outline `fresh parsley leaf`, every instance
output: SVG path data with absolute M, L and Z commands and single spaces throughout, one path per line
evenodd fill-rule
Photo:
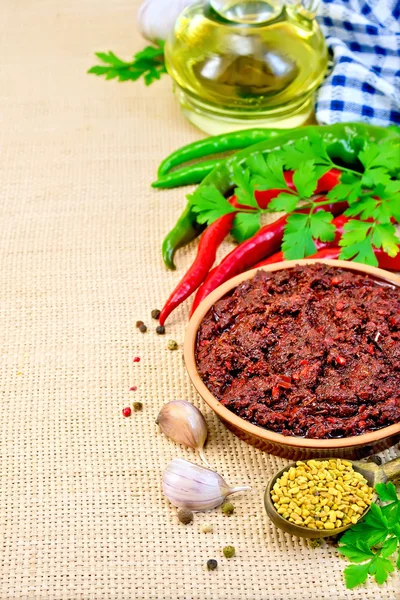
M 311 231 L 313 238 L 318 239 L 324 242 L 333 241 L 335 237 L 335 226 L 332 224 L 333 216 L 330 212 L 326 211 L 318 211 L 320 212 L 310 213 L 310 225 Z
M 259 230 L 260 226 L 260 212 L 246 213 L 239 213 L 235 216 L 233 224 L 232 234 L 235 239 L 239 242 L 245 241 L 251 237 Z
M 329 200 L 338 201 L 347 200 L 349 203 L 357 201 L 359 197 L 362 193 L 362 186 L 361 179 L 354 174 L 350 173 L 343 173 L 340 179 L 340 183 L 327 193 L 327 197 Z
M 285 259 L 289 260 L 300 259 L 313 254 L 316 252 L 316 247 L 313 240 L 310 225 L 309 215 L 300 213 L 294 213 L 288 216 L 282 243 L 282 248 Z
M 243 171 L 241 167 L 237 165 L 234 167 L 233 174 L 233 182 L 238 186 L 234 192 L 238 199 L 240 204 L 258 208 L 258 205 L 254 194 L 255 190 L 253 185 L 250 179 L 250 172 L 248 168 Z
M 359 585 L 363 583 L 367 580 L 369 569 L 369 563 L 364 563 L 366 564 L 352 565 L 347 566 L 344 570 L 344 575 L 347 589 L 352 589 Z
M 88 70 L 88 73 L 103 76 L 108 80 L 116 78 L 120 81 L 125 81 L 130 80 L 135 81 L 143 77 L 146 85 L 150 85 L 154 81 L 160 79 L 161 75 L 167 72 L 164 59 L 164 42 L 158 41 L 156 46 L 149 46 L 135 54 L 131 62 L 126 62 L 119 58 L 111 51 L 107 53 L 101 52 L 95 54 L 106 66 L 97 65 Z
M 400 239 L 396 236 L 396 229 L 394 225 L 390 223 L 385 223 L 379 224 L 379 223 L 374 226 L 372 238 L 372 244 L 377 248 L 382 248 L 390 257 L 394 257 L 398 254 L 399 250 Z
M 368 194 L 360 196 L 357 202 L 350 204 L 349 208 L 344 212 L 345 216 L 360 216 L 361 219 L 369 219 L 371 215 L 376 209 L 378 205 L 378 200 Z
M 210 224 L 220 217 L 233 212 L 237 212 L 237 209 L 231 206 L 224 196 L 213 186 L 204 186 L 197 189 L 195 193 L 190 196 L 191 205 L 193 210 L 197 215 L 196 219 L 199 224 Z
M 292 170 L 299 169 L 302 165 L 304 163 L 311 160 L 317 165 L 327 165 L 328 167 L 333 166 L 333 164 L 327 153 L 325 146 L 320 136 L 316 133 L 311 133 L 308 137 L 296 140 L 291 144 L 287 144 L 282 147 L 281 151 L 283 158 L 285 167 Z
M 370 559 L 376 555 L 371 551 L 367 543 L 362 540 L 358 540 L 356 543 L 343 546 L 339 546 L 338 552 L 344 555 L 348 558 L 353 562 L 357 563 L 361 563 L 365 561 Z
M 389 557 L 390 556 L 396 551 L 398 544 L 399 540 L 395 537 L 391 537 L 393 538 L 388 538 L 383 545 L 381 549 L 380 555 L 385 558 Z
M 382 558 L 381 556 L 377 556 L 373 564 L 373 568 L 369 570 L 370 574 L 374 574 L 376 580 L 379 585 L 383 584 L 387 580 L 389 573 L 394 572 L 394 567 L 392 563 L 386 558 Z
M 286 192 L 282 192 L 275 198 L 271 200 L 268 206 L 268 210 L 275 212 L 280 212 L 284 211 L 289 213 L 294 211 L 298 203 L 299 199 L 297 195 L 293 193 L 291 194 Z
M 362 175 L 361 182 L 364 187 L 372 188 L 380 184 L 387 185 L 391 181 L 391 177 L 386 168 L 380 167 L 381 168 L 372 169 L 367 171 Z
M 358 262 L 378 267 L 378 261 L 373 251 L 372 245 L 369 237 L 359 242 L 357 242 L 347 246 L 344 246 L 346 239 L 344 235 L 339 243 L 339 245 L 343 246 L 340 254 L 339 258 L 343 260 L 353 260 L 354 262 Z
M 294 171 L 293 178 L 293 182 L 300 196 L 305 199 L 311 197 L 314 193 L 317 187 L 318 179 L 315 169 L 315 162 L 312 160 L 308 160 L 302 164 L 301 168 Z
M 400 154 L 400 150 L 399 145 L 392 140 L 388 140 L 379 144 L 375 143 L 366 143 L 358 156 L 360 161 L 366 170 L 382 167 L 389 169 L 391 169 L 394 165 L 399 164 Z
M 259 190 L 278 189 L 287 190 L 287 185 L 283 173 L 283 169 L 284 163 L 279 153 L 269 153 L 264 160 L 265 167 L 261 166 L 261 162 L 258 163 L 258 170 L 252 179 L 253 183 Z

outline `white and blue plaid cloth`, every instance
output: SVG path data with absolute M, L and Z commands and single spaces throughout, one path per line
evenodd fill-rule
M 318 122 L 322 124 L 328 124 L 346 121 L 359 121 L 383 126 L 400 123 L 400 1 L 392 0 L 323 0 L 318 13 L 318 20 L 333 56 L 333 68 L 317 93 L 316 113 Z

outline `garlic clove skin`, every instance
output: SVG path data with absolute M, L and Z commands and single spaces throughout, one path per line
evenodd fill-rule
M 217 473 L 202 466 L 197 465 L 183 459 L 178 458 L 171 461 L 163 473 L 162 486 L 164 494 L 173 505 L 179 508 L 187 508 L 193 511 L 205 511 L 210 510 L 222 504 L 226 497 L 237 492 L 251 489 L 250 486 L 229 487 L 221 476 Z
M 210 467 L 204 456 L 203 448 L 208 434 L 207 424 L 200 410 L 188 402 L 183 400 L 178 400 L 169 402 L 163 406 L 156 420 L 162 432 L 175 442 L 179 443 L 191 448 L 198 450 L 201 458 L 206 465 Z
M 198 3 L 200 0 L 170 0 L 166 5 L 165 0 L 144 0 L 139 9 L 137 16 L 137 22 L 138 28 L 143 37 L 151 41 L 162 40 L 166 40 L 168 36 L 173 29 L 177 18 L 184 8 L 192 4 Z

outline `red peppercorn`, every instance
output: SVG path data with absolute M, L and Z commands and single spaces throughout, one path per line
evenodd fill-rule
M 131 416 L 132 411 L 130 407 L 125 407 L 122 411 L 122 413 L 124 417 L 128 417 Z
M 136 391 L 137 390 L 137 386 L 131 386 L 129 391 Z
M 136 362 L 140 362 L 140 357 L 135 357 L 133 360 L 133 362 L 138 363 Z

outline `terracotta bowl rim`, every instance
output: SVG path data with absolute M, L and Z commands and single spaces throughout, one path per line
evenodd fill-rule
M 297 265 L 320 263 L 368 274 L 393 284 L 400 286 L 400 276 L 380 268 L 348 261 L 321 259 L 304 259 L 300 260 L 284 261 L 248 271 L 234 277 L 220 286 L 204 299 L 192 316 L 187 327 L 184 342 L 184 359 L 189 376 L 196 390 L 209 406 L 219 417 L 223 421 L 249 435 L 274 444 L 289 447 L 311 448 L 323 450 L 365 446 L 394 435 L 400 433 L 400 422 L 369 433 L 345 438 L 329 439 L 317 439 L 286 436 L 268 430 L 248 422 L 235 414 L 221 404 L 208 389 L 198 374 L 195 358 L 195 346 L 198 329 L 203 318 L 214 303 L 232 289 L 245 280 L 252 278 L 260 269 L 270 272 L 291 268 Z

